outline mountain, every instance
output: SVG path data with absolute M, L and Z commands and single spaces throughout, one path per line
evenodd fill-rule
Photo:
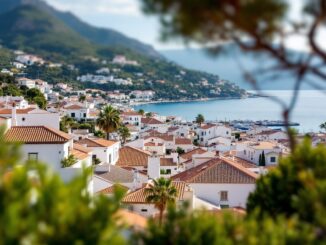
M 151 57 L 158 58 L 162 58 L 161 54 L 157 52 L 154 48 L 137 40 L 128 37 L 114 30 L 107 28 L 102 28 L 94 27 L 82 21 L 76 16 L 69 12 L 65 12 L 59 11 L 49 5 L 45 2 L 41 0 L 0 0 L 0 15 L 13 10 L 18 7 L 26 6 L 33 6 L 59 19 L 66 25 L 76 32 L 89 41 L 99 45 L 107 45 L 111 46 L 127 48 L 144 55 Z
M 207 50 L 203 49 L 190 49 L 168 50 L 161 51 L 162 54 L 168 59 L 189 69 L 193 69 L 207 72 L 218 75 L 222 78 L 233 82 L 242 88 L 249 90 L 254 88 L 244 79 L 242 70 L 239 68 L 239 64 L 248 71 L 255 71 L 258 69 L 265 68 L 272 64 L 273 62 L 270 57 L 263 55 L 256 55 L 245 53 L 240 50 L 233 44 L 227 44 L 222 48 L 221 53 L 215 56 L 208 54 Z M 293 90 L 294 79 L 292 74 L 285 74 L 285 76 L 278 78 L 269 78 L 261 76 L 258 78 L 260 87 L 265 90 Z M 321 86 L 325 87 L 324 81 L 313 80 Z M 306 84 L 305 83 L 301 89 L 314 89 Z M 295 51 L 291 51 L 294 56 L 300 55 L 302 53 Z
M 68 27 L 60 20 L 32 5 L 23 5 L 1 15 L 0 16 L 0 37 L 1 43 L 10 48 L 15 49 L 20 49 L 46 56 L 46 54 L 61 54 L 62 56 L 71 55 L 89 55 L 96 52 L 90 41 L 80 37 L 80 35 Z

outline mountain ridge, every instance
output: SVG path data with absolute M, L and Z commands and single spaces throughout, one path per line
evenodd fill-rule
M 106 45 L 131 49 L 135 52 L 154 58 L 163 58 L 161 54 L 154 49 L 151 45 L 145 44 L 135 39 L 129 37 L 119 32 L 109 28 L 105 28 L 95 27 L 83 21 L 72 13 L 60 11 L 54 8 L 48 4 L 44 1 L 40 0 L 0 0 L 1 9 L 0 10 L 0 15 L 4 14 L 14 9 L 19 7 L 28 5 L 36 7 L 59 19 L 76 32 L 89 41 L 94 43 L 98 45 Z

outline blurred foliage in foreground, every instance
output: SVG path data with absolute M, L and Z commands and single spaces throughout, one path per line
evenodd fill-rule
M 101 196 L 90 197 L 86 190 L 91 170 L 85 170 L 83 174 L 69 183 L 65 183 L 56 175 L 52 173 L 43 165 L 38 163 L 28 162 L 18 167 L 19 157 L 19 146 L 6 144 L 0 139 L 0 244 L 122 244 L 126 243 L 135 244 L 326 244 L 326 238 L 326 149 L 321 146 L 314 148 L 310 148 L 310 142 L 306 141 L 296 149 L 293 155 L 282 160 L 279 167 L 272 170 L 258 181 L 256 191 L 250 195 L 247 215 L 236 215 L 232 212 L 214 212 L 201 210 L 189 213 L 187 207 L 176 210 L 170 207 L 162 225 L 156 220 L 150 220 L 145 230 L 127 232 L 115 216 L 122 195 L 118 193 L 112 198 Z

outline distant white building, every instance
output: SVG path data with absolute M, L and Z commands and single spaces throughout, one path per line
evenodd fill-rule
M 153 99 L 155 95 L 155 92 L 150 90 L 140 91 L 142 90 L 136 90 L 132 91 L 129 95 L 129 96 L 135 97 L 136 100 L 143 100 L 148 101 Z
M 130 60 L 129 61 L 126 57 L 122 55 L 117 55 L 113 58 L 112 62 L 113 64 L 126 65 L 133 65 L 137 66 L 138 64 L 138 62 L 136 61 Z
M 35 88 L 35 81 L 31 79 L 25 78 L 19 78 L 17 79 L 18 85 L 23 86 L 25 86 L 29 88 L 29 89 L 34 88 Z
M 21 54 L 16 57 L 16 61 L 25 65 L 43 64 L 46 62 L 41 58 L 37 56 L 33 55 L 25 54 Z
M 91 118 L 90 113 L 90 109 L 81 104 L 70 104 L 64 107 L 64 111 L 66 115 L 79 121 L 80 120 L 84 120 L 89 119 Z
M 207 124 L 206 124 L 199 126 L 196 130 L 197 137 L 199 145 L 208 146 L 214 143 L 214 142 L 218 137 L 229 138 L 231 139 L 231 128 L 227 126 L 223 125 Z
M 240 158 L 248 161 L 253 163 L 257 165 L 259 165 L 259 160 L 262 156 L 264 153 L 265 157 L 265 163 L 268 167 L 268 165 L 273 165 L 277 164 L 282 153 L 282 149 L 281 146 L 274 142 L 270 142 L 264 141 L 256 142 L 250 141 L 247 141 L 243 142 L 238 142 L 236 145 L 236 156 Z

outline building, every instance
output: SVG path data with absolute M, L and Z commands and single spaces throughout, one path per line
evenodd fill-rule
M 99 138 L 83 138 L 85 139 L 78 140 L 77 143 L 86 147 L 92 151 L 92 157 L 95 161 L 95 159 L 99 159 L 102 164 L 108 164 L 115 165 L 117 162 L 119 158 L 119 154 L 120 142 L 116 141 L 111 141 Z
M 246 206 L 248 195 L 255 189 L 255 185 L 258 175 L 248 170 L 239 164 L 236 164 L 228 160 L 219 158 L 214 158 L 195 167 L 173 176 L 171 177 L 175 181 L 184 181 L 192 188 L 196 196 L 215 205 L 222 207 L 241 207 L 245 208 Z
M 78 104 L 72 104 L 65 106 L 64 109 L 66 115 L 79 121 L 82 120 L 90 119 L 90 112 L 89 108 L 85 107 L 84 105 Z
M 148 162 L 149 156 L 150 158 L 150 153 L 133 147 L 128 146 L 122 147 L 119 152 L 119 159 L 116 165 L 122 167 L 131 167 L 138 170 L 142 170 L 147 171 Z
M 125 124 L 133 125 L 139 127 L 140 127 L 141 123 L 142 115 L 137 112 L 133 111 L 126 111 L 122 113 L 121 114 L 122 122 Z
M 236 156 L 243 159 L 251 162 L 257 165 L 261 164 L 260 163 L 260 160 L 264 154 L 265 157 L 265 165 L 273 165 L 277 164 L 282 153 L 282 149 L 281 146 L 274 142 L 261 141 L 257 142 L 250 141 L 246 141 L 244 142 L 238 142 L 236 145 Z
M 197 138 L 199 144 L 204 146 L 208 146 L 212 144 L 218 140 L 218 137 L 231 138 L 231 128 L 227 126 L 223 125 L 209 124 L 199 126 L 196 130 Z

